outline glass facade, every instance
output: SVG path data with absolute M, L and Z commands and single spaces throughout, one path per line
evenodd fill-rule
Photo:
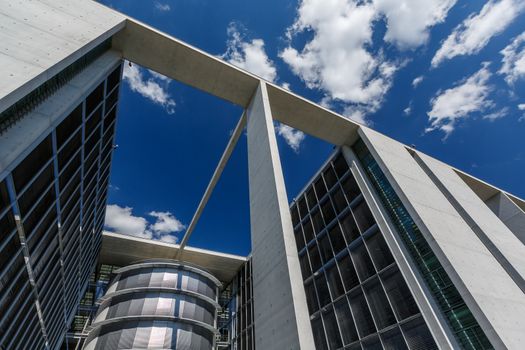
M 438 349 L 436 344 L 377 224 L 342 154 L 338 152 L 290 207 L 292 219 L 316 348 L 320 350 L 328 349 Z
M 15 166 L 11 173 L 0 181 L 0 349 L 14 349 L 23 348 L 42 349 L 47 345 L 51 349 L 59 348 L 81 298 L 87 288 L 89 277 L 94 269 L 101 243 L 115 128 L 116 114 L 121 68 L 120 64 L 109 68 L 109 73 L 87 95 L 86 99 L 77 104 L 63 121 L 47 134 L 37 146 Z
M 253 293 L 251 269 L 251 260 L 249 260 L 239 271 L 233 281 L 222 290 L 219 301 L 221 306 L 219 313 L 218 320 L 219 336 L 217 342 L 217 349 L 238 350 L 255 350 L 253 299 Z
M 360 140 L 352 147 L 357 155 L 388 213 L 423 278 L 434 297 L 461 347 L 465 349 L 489 349 L 493 348 L 486 336 L 441 264 L 390 184 L 382 171 L 362 140 Z
M 148 260 L 116 270 L 116 274 L 102 299 L 96 315 L 91 324 L 89 334 L 85 342 L 84 349 L 102 349 L 106 350 L 135 348 L 152 349 L 158 348 L 173 349 L 211 350 L 214 344 L 216 329 L 216 311 L 219 306 L 217 301 L 220 282 L 207 272 L 195 266 L 176 261 L 160 260 Z

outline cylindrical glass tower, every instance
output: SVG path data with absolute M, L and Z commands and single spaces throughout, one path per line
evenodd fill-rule
M 219 282 L 216 278 L 202 268 L 179 261 L 165 260 L 147 260 L 116 270 L 117 275 L 110 284 L 105 296 L 101 298 L 98 311 L 92 323 L 84 349 L 88 350 L 101 349 L 107 350 L 126 349 L 166 349 L 189 350 L 213 350 L 216 330 L 216 318 Z

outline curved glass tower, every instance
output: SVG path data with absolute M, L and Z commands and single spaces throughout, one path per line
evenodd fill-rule
M 93 321 L 84 349 L 148 349 L 207 350 L 213 348 L 216 329 L 216 318 L 218 290 L 221 284 L 213 275 L 198 267 L 177 261 L 163 260 L 147 260 L 119 269 L 116 276 L 110 284 L 105 296 L 101 298 L 98 311 Z

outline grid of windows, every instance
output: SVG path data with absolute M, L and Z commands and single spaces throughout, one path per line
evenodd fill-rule
M 359 140 L 353 147 L 357 156 L 361 162 L 395 226 L 412 257 L 450 326 L 462 348 L 467 349 L 493 349 L 488 339 L 461 296 L 419 229 L 411 217 L 384 174 L 362 140 Z
M 233 350 L 255 350 L 255 344 L 253 315 L 253 296 L 252 277 L 251 260 L 248 260 L 239 271 L 236 276 L 230 284 L 224 288 L 219 299 L 222 308 L 218 313 L 218 327 L 219 333 L 217 341 L 217 349 Z
M 33 342 L 31 348 L 44 348 L 36 342 L 47 339 L 50 349 L 57 349 L 61 344 L 67 327 L 87 286 L 89 277 L 94 268 L 101 244 L 116 114 L 116 99 L 109 100 L 109 96 L 118 92 L 121 69 L 119 65 L 89 93 L 87 99 L 81 103 L 24 158 L 0 184 L 0 330 L 0 348 L 20 348 Z M 47 333 L 44 338 L 35 305 L 36 296 L 41 307 L 43 324 Z M 29 283 L 28 268 L 34 275 L 34 287 Z M 20 231 L 16 228 L 15 213 L 20 219 Z M 27 250 L 22 249 L 19 236 L 25 241 Z M 27 267 L 23 258 L 28 259 Z
M 337 152 L 322 171 L 291 206 L 292 219 L 315 343 L 317 349 L 438 349 L 406 284 L 358 186 L 342 154 Z

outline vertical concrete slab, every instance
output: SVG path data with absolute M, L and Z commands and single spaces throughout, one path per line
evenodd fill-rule
M 315 349 L 293 230 L 286 191 L 271 112 L 265 83 L 262 80 L 247 110 L 247 131 L 250 209 L 253 273 L 255 340 L 256 348 L 260 350 L 273 349 L 287 350 L 298 349 Z
M 490 198 L 485 202 L 487 205 L 499 218 L 516 236 L 525 246 L 525 212 L 504 193 L 499 191 L 499 193 Z
M 361 136 L 425 237 L 491 342 L 497 348 L 520 349 L 525 341 L 525 295 L 501 265 L 423 170 L 402 144 L 363 126 L 359 131 Z

